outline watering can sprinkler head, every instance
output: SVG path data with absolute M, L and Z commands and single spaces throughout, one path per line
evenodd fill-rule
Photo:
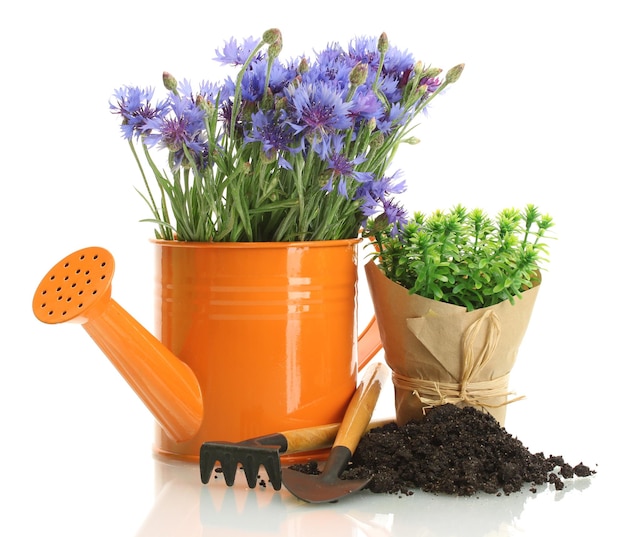
M 49 324 L 72 322 L 81 324 L 152 413 L 165 432 L 177 443 L 191 439 L 199 430 L 203 416 L 202 394 L 196 377 L 192 370 L 118 304 L 111 296 L 111 282 L 115 266 L 111 253 L 101 247 L 89 247 L 70 254 L 56 264 L 42 279 L 34 295 L 32 305 L 35 316 L 42 322 Z

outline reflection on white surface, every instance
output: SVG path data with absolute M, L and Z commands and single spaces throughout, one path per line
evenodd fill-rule
M 417 491 L 411 496 L 379 494 L 363 491 L 331 504 L 307 504 L 293 497 L 284 487 L 277 492 L 270 487 L 247 488 L 242 472 L 238 474 L 234 486 L 227 488 L 220 474 L 215 474 L 207 486 L 201 483 L 196 465 L 156 460 L 155 465 L 155 502 L 135 537 L 188 536 L 216 535 L 233 537 L 244 536 L 317 536 L 327 534 L 336 537 L 361 536 L 377 537 L 392 536 L 453 536 L 474 537 L 524 534 L 532 528 L 545 531 L 553 524 L 567 533 L 568 528 L 584 529 L 586 524 L 576 513 L 586 489 L 595 477 L 572 480 L 562 492 L 549 485 L 541 485 L 535 494 L 527 490 L 505 496 L 485 495 L 466 497 L 438 496 Z

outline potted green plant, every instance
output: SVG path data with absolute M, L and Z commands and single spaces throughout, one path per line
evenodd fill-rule
M 522 209 L 503 209 L 494 219 L 481 209 L 468 210 L 461 204 L 447 211 L 436 211 L 429 215 L 419 213 L 399 224 L 386 222 L 383 216 L 370 221 L 367 232 L 375 248 L 374 257 L 365 267 L 387 362 L 393 370 L 398 423 L 420 418 L 427 408 L 446 403 L 474 406 L 489 411 L 503 424 L 506 405 L 514 400 L 508 389 L 508 378 L 527 327 L 540 285 L 542 271 L 546 263 L 553 219 L 531 204 Z

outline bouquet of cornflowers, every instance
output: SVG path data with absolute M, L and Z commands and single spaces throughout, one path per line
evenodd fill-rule
M 401 224 L 406 214 L 395 197 L 407 188 L 399 172 L 387 175 L 389 165 L 401 142 L 416 143 L 409 134 L 414 119 L 445 87 L 459 79 L 464 65 L 451 68 L 442 80 L 438 77 L 442 71 L 415 61 L 411 54 L 390 46 L 385 33 L 378 38 L 353 38 L 347 50 L 334 43 L 315 55 L 313 60 L 304 57 L 281 63 L 282 36 L 278 29 L 270 29 L 259 39 L 231 40 L 216 52 L 216 61 L 239 68 L 235 80 L 229 77 L 222 83 L 201 82 L 195 89 L 188 80 L 178 81 L 169 73 L 162 74 L 167 96 L 160 100 L 154 99 L 154 89 L 126 86 L 116 90 L 109 107 L 122 118 L 121 128 L 141 172 L 145 189 L 141 194 L 149 206 L 153 217 L 145 220 L 156 224 L 156 239 L 192 241 L 299 241 L 356 238 L 369 217 L 384 214 L 386 222 Z M 165 152 L 160 166 L 153 150 Z M 148 181 L 148 170 L 154 176 L 155 184 Z

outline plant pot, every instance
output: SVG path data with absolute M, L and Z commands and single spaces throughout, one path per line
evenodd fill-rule
M 520 344 L 526 331 L 539 288 L 539 284 L 524 292 L 514 305 L 507 301 L 485 308 L 469 311 L 465 308 L 429 299 L 410 293 L 407 289 L 387 278 L 373 260 L 365 265 L 365 273 L 368 281 L 386 360 L 392 371 L 395 394 L 396 418 L 401 426 L 412 419 L 421 419 L 428 408 L 447 403 L 463 406 L 472 406 L 490 413 L 504 426 L 507 404 L 516 400 L 508 390 L 509 376 L 515 362 Z
M 194 243 L 174 241 L 154 241 L 156 252 L 156 336 L 175 355 L 188 365 L 197 377 L 202 394 L 204 414 L 198 433 L 188 441 L 176 442 L 157 426 L 154 449 L 158 455 L 197 460 L 201 443 L 208 441 L 236 441 L 280 431 L 339 422 L 356 387 L 357 372 L 380 348 L 376 325 L 372 322 L 359 342 L 357 328 L 357 287 L 358 239 L 291 243 Z

